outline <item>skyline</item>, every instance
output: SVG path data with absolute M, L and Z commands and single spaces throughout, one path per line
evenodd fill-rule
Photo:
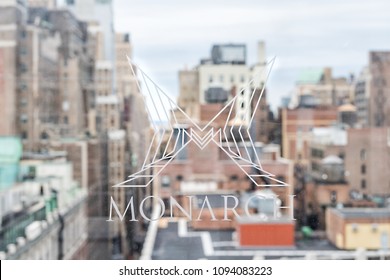
M 247 45 L 247 62 L 250 66 L 256 62 L 256 49 L 258 41 L 265 41 L 267 60 L 276 57 L 276 62 L 273 68 L 268 85 L 269 95 L 266 97 L 274 110 L 280 102 L 281 97 L 288 95 L 293 88 L 300 71 L 309 68 L 333 67 L 334 76 L 348 76 L 352 72 L 356 77 L 368 61 L 368 52 L 372 50 L 384 50 L 390 48 L 390 38 L 385 36 L 390 30 L 387 12 L 390 7 L 390 3 L 384 0 L 370 1 L 372 2 L 348 0 L 341 4 L 333 0 L 318 4 L 314 8 L 308 0 L 296 1 L 292 3 L 283 0 L 276 3 L 249 0 L 238 3 L 232 0 L 226 1 L 217 0 L 211 3 L 203 0 L 192 3 L 170 0 L 162 2 L 156 1 L 134 1 L 114 0 L 114 23 L 116 32 L 129 32 L 134 49 L 134 61 L 139 65 L 170 95 L 175 98 L 178 96 L 178 70 L 195 67 L 202 58 L 209 57 L 212 45 L 220 43 L 243 43 Z

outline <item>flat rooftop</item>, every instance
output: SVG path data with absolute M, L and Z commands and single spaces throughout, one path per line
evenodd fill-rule
M 296 242 L 296 246 L 292 248 L 274 247 L 240 247 L 235 239 L 235 232 L 232 230 L 222 230 L 196 231 L 189 228 L 189 224 L 184 220 L 172 221 L 167 220 L 160 221 L 157 232 L 152 252 L 150 258 L 156 260 L 195 260 L 199 259 L 238 260 L 263 259 L 278 259 L 282 258 L 301 259 L 310 254 L 314 254 L 318 256 L 327 256 L 343 252 L 337 249 L 326 240 L 320 240 L 316 239 L 310 240 L 300 240 Z
M 388 208 L 344 208 L 340 209 L 332 209 L 332 211 L 334 211 L 339 215 L 345 218 L 371 218 L 375 219 L 382 218 L 390 218 L 390 209 Z

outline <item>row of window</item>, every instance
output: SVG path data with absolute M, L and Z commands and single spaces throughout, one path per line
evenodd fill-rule
M 358 224 L 352 224 L 352 229 L 354 233 L 357 233 L 359 228 Z M 372 224 L 371 226 L 372 232 L 377 232 L 378 230 L 378 224 Z
M 318 158 L 322 158 L 324 157 L 324 153 L 323 150 L 313 148 L 312 150 L 311 148 L 311 156 L 314 157 Z
M 225 81 L 225 77 L 224 75 L 220 75 L 219 78 L 219 82 L 223 83 Z M 242 83 L 244 83 L 246 80 L 245 76 L 243 75 L 242 74 L 239 80 Z M 235 77 L 236 76 L 232 75 L 230 77 L 230 82 L 233 83 L 236 81 Z M 212 75 L 209 76 L 209 81 L 210 83 L 214 82 L 214 76 Z
M 366 187 L 366 181 L 367 180 L 363 179 L 361 181 L 361 189 L 365 189 Z
M 169 188 L 171 185 L 171 180 L 170 176 L 162 176 L 161 181 L 161 186 L 165 188 Z M 241 180 L 238 175 L 231 175 L 230 178 L 231 181 L 236 181 Z M 276 179 L 282 182 L 286 182 L 286 180 L 285 176 L 281 175 L 280 175 L 276 177 Z M 184 179 L 182 175 L 177 175 L 176 178 L 177 181 L 181 181 Z M 249 178 L 245 177 L 246 180 L 249 180 Z
M 361 149 L 360 154 L 360 158 L 363 162 L 365 159 L 366 161 L 367 153 L 365 149 Z M 362 179 L 360 184 L 361 189 L 366 189 L 366 180 L 364 179 Z M 366 174 L 366 166 L 367 165 L 363 164 L 361 166 L 361 174 Z

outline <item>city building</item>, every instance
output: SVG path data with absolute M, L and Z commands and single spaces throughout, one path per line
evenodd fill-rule
M 140 170 L 148 148 L 148 144 L 151 140 L 151 132 L 150 128 L 149 117 L 145 108 L 145 101 L 140 89 L 140 85 L 143 82 L 138 81 L 137 73 L 137 67 L 134 65 L 129 65 L 133 56 L 133 47 L 130 38 L 130 34 L 120 33 L 116 33 L 116 86 L 121 102 L 121 118 L 122 122 L 121 127 L 127 131 L 126 138 L 127 136 L 128 149 L 130 153 L 130 158 L 126 159 L 126 162 L 131 163 L 126 168 L 126 173 L 130 174 L 132 172 Z
M 20 144 L 20 140 L 16 137 L 7 136 L 9 137 L 0 137 L 0 190 L 6 189 L 15 184 L 18 179 L 19 167 L 19 161 L 21 157 L 22 153 L 22 147 Z
M 298 78 L 294 92 L 294 96 L 295 106 L 303 105 L 326 106 L 339 106 L 345 103 L 349 103 L 354 101 L 354 84 L 353 77 L 349 78 L 337 78 L 333 77 L 331 68 L 324 68 L 322 69 L 309 69 L 303 70 Z
M 369 115 L 370 93 L 369 94 L 370 87 L 370 75 L 368 67 L 364 67 L 358 77 L 356 81 L 355 88 L 355 104 L 357 112 L 357 122 L 360 126 L 365 127 L 369 126 Z
M 68 9 L 80 20 L 87 23 L 93 22 L 97 22 L 101 30 L 104 35 L 103 40 L 103 55 L 102 60 L 106 60 L 111 62 L 113 64 L 115 60 L 115 33 L 113 27 L 113 15 L 112 0 L 67 0 L 62 4 Z
M 78 184 L 73 178 L 72 164 L 67 161 L 63 152 L 57 152 L 49 154 L 25 154 L 18 163 L 18 176 L 16 181 L 5 189 L 0 190 L 1 203 L 0 252 L 1 259 L 85 259 L 87 255 L 86 247 L 87 241 L 87 226 L 86 199 L 87 191 Z M 20 139 L 14 139 L 15 145 L 21 146 Z M 0 159 L 8 155 L 1 154 Z M 17 155 L 17 151 L 12 154 Z
M 308 216 L 308 224 L 314 229 L 325 229 L 325 215 L 327 207 L 334 207 L 337 205 L 345 205 L 350 202 L 350 190 L 345 172 L 345 152 L 347 144 L 347 128 L 341 124 L 328 127 L 312 128 L 312 139 L 310 143 L 310 162 L 309 171 L 311 183 L 307 184 L 306 191 L 306 212 Z
M 306 166 L 309 164 L 310 148 L 309 150 L 312 136 L 311 130 L 315 127 L 327 127 L 338 121 L 338 112 L 336 107 L 325 107 L 303 108 L 299 108 L 293 109 L 283 108 L 281 111 L 281 122 L 282 130 L 281 128 L 282 140 L 282 157 L 298 162 L 299 161 Z
M 26 32 L 24 30 L 27 20 L 26 15 L 27 14 L 26 7 L 22 2 L 0 2 L 0 11 L 1 15 L 0 24 L 0 90 L 1 94 L 0 103 L 1 108 L 3 108 L 0 112 L 0 119 L 3 120 L 0 124 L 0 136 L 14 136 L 18 134 L 18 115 L 16 106 L 18 99 L 16 92 L 21 88 L 22 84 L 18 82 L 19 74 L 23 68 L 18 64 L 19 52 L 19 47 L 18 47 L 21 37 L 25 36 Z
M 68 161 L 72 162 L 74 178 L 80 183 L 82 187 L 88 190 L 87 208 L 88 220 L 88 240 L 87 247 L 88 259 L 107 259 L 110 254 L 109 249 L 110 245 L 110 241 L 108 237 L 109 225 L 106 221 L 106 217 L 108 209 L 108 201 L 107 203 L 108 192 L 107 145 L 106 141 L 102 141 L 97 138 L 66 138 L 55 141 L 50 141 L 50 150 L 55 151 L 66 151 L 66 156 Z
M 350 104 L 345 104 L 338 107 L 338 118 L 340 123 L 345 125 L 349 127 L 355 127 L 357 123 L 357 109 L 354 105 Z
M 27 3 L 29 7 L 44 7 L 50 9 L 52 9 L 56 7 L 56 0 L 27 0 Z
M 388 171 L 390 168 L 390 130 L 386 127 L 370 127 L 358 129 L 348 129 L 348 143 L 345 154 L 345 168 L 348 175 L 348 181 L 352 190 L 363 195 L 365 197 L 376 198 L 379 204 L 383 204 L 385 198 L 390 196 L 390 175 Z
M 156 191 L 166 204 L 166 209 L 169 209 L 169 201 L 170 197 L 174 197 L 181 203 L 188 206 L 187 195 L 201 196 L 208 195 L 218 195 L 214 198 L 215 216 L 220 218 L 223 216 L 221 195 L 228 194 L 237 196 L 241 199 L 245 193 L 251 193 L 262 188 L 256 187 L 239 166 L 226 155 L 218 146 L 210 144 L 202 150 L 194 144 L 190 143 L 187 147 L 185 151 L 175 159 L 161 171 L 155 167 L 155 173 L 159 173 L 159 177 L 155 179 L 155 185 Z M 292 162 L 281 158 L 279 152 L 279 148 L 277 145 L 265 146 L 258 145 L 259 155 L 263 169 L 275 175 L 275 178 L 289 185 L 285 187 L 269 187 L 281 201 L 282 206 L 293 207 L 289 198 L 292 193 L 291 184 L 293 181 L 293 169 Z M 234 228 L 235 224 L 229 221 L 211 222 L 208 218 L 201 222 L 193 221 L 190 223 L 193 228 L 202 229 L 209 229 Z M 202 205 L 194 206 L 194 213 L 204 212 L 207 217 L 208 210 L 200 211 Z M 266 184 L 272 185 L 275 182 L 264 179 Z M 245 172 L 251 173 L 249 165 Z M 284 214 L 289 215 L 288 208 Z M 241 145 L 241 149 L 244 151 L 245 147 Z M 234 216 L 230 217 L 234 220 Z
M 264 42 L 258 42 L 258 60 L 256 64 L 250 67 L 246 62 L 246 46 L 241 44 L 232 44 L 214 45 L 211 52 L 211 58 L 201 60 L 200 64 L 191 70 L 183 70 L 179 72 L 179 79 L 180 93 L 178 101 L 178 105 L 193 119 L 199 121 L 201 111 L 200 107 L 209 104 L 223 104 L 231 100 L 233 97 L 237 96 L 237 102 L 234 103 L 236 119 L 244 124 L 249 124 L 253 106 L 251 96 L 255 87 L 259 88 L 258 94 L 260 94 L 267 77 L 267 63 L 265 55 L 265 46 Z M 267 118 L 268 112 L 261 112 L 258 120 Z M 248 84 L 253 84 L 252 88 L 247 87 Z M 260 107 L 264 107 L 266 103 L 262 103 Z
M 386 208 L 340 208 L 342 209 L 329 208 L 326 215 L 326 231 L 328 239 L 339 249 L 352 250 L 360 249 L 373 250 L 389 250 L 390 234 L 390 210 Z
M 60 55 L 59 80 L 60 84 L 61 107 L 60 126 L 62 136 L 78 136 L 86 133 L 87 111 L 87 101 L 89 101 L 89 95 L 93 94 L 93 89 L 90 85 L 94 80 L 91 62 L 94 58 L 90 52 L 86 51 L 88 45 L 87 27 L 85 23 L 79 21 L 72 13 L 67 10 L 53 10 L 48 12 L 51 16 L 52 22 L 60 32 L 62 40 Z
M 141 88 L 147 86 L 142 80 L 137 77 L 138 68 L 133 62 L 133 46 L 128 33 L 116 33 L 115 54 L 116 52 L 116 87 L 121 103 L 121 128 L 126 131 L 125 140 L 123 163 L 125 177 L 141 170 L 148 152 L 149 146 L 152 141 L 153 131 L 149 122 L 149 117 L 147 113 L 144 93 Z M 147 222 L 142 222 L 138 223 L 126 223 L 126 241 L 129 245 L 127 250 L 130 257 L 135 258 L 139 256 L 145 236 L 145 231 L 147 227 Z M 145 190 L 140 187 L 135 189 L 127 189 L 124 193 L 124 198 L 123 203 L 134 197 L 137 201 L 152 194 L 150 189 Z M 145 184 L 146 178 L 139 178 L 135 184 Z M 143 220 L 142 216 L 138 212 L 137 217 L 141 222 Z M 114 183 L 118 184 L 121 180 Z
M 136 75 L 136 69 L 132 72 L 127 58 L 132 58 L 132 47 L 129 34 L 115 34 L 113 28 L 112 1 L 63 1 L 29 0 L 28 4 L 23 1 L 10 1 L 0 4 L 0 89 L 2 93 L 0 105 L 7 109 L 0 112 L 3 121 L 0 127 L 0 136 L 22 136 L 24 151 L 45 152 L 66 151 L 66 159 L 73 164 L 74 179 L 88 192 L 87 212 L 89 229 L 87 246 L 88 258 L 97 259 L 128 258 L 133 254 L 133 237 L 138 236 L 138 246 L 142 246 L 143 226 L 139 233 L 134 233 L 129 223 L 107 223 L 108 204 L 111 196 L 115 198 L 122 208 L 130 191 L 111 187 L 124 180 L 128 174 L 142 167 L 150 138 L 151 130 Z M 0 163 L 1 186 L 14 183 L 17 171 L 16 162 L 8 160 Z M 6 145 L 11 145 L 8 140 L 4 140 Z
M 390 87 L 389 85 L 390 81 L 390 51 L 372 51 L 369 55 L 370 86 L 369 91 L 369 104 L 369 125 L 375 127 L 386 127 L 390 126 L 390 102 L 387 97 L 389 93 Z
M 344 179 L 344 168 L 343 163 L 345 158 L 345 152 L 347 144 L 347 128 L 344 126 L 339 124 L 334 126 L 324 127 L 314 127 L 312 130 L 312 138 L 310 144 L 310 159 L 311 167 L 310 165 L 311 177 L 316 180 L 333 181 L 338 181 Z M 343 164 L 339 169 L 337 174 L 329 173 L 325 165 L 333 161 L 336 161 Z
M 340 260 L 369 259 L 389 259 L 390 255 L 388 249 L 388 233 L 389 229 L 388 222 L 388 209 L 372 209 L 353 208 L 347 216 L 354 216 L 354 210 L 357 216 L 364 217 L 364 220 L 352 218 L 357 224 L 349 224 L 349 219 L 345 219 L 345 224 L 336 220 L 336 214 L 330 221 L 331 228 L 327 228 L 329 241 L 315 238 L 311 239 L 295 240 L 294 246 L 286 246 L 287 242 L 280 246 L 261 246 L 256 245 L 240 246 L 240 239 L 236 231 L 227 229 L 206 231 L 192 229 L 186 219 L 173 220 L 169 218 L 151 222 L 140 260 L 197 260 L 201 259 L 218 260 L 243 260 L 310 259 Z M 267 241 L 276 240 L 276 236 L 266 235 L 266 232 L 259 232 L 247 231 L 256 243 L 262 243 L 261 236 Z M 288 233 L 282 236 L 279 242 L 289 241 L 291 228 L 286 227 Z M 352 245 L 346 249 L 341 241 L 339 247 L 335 241 L 337 235 L 339 242 L 345 235 L 344 244 Z M 335 211 L 348 212 L 348 209 L 337 210 L 333 208 L 328 211 Z M 352 234 L 353 229 L 357 229 L 357 234 Z M 344 235 L 342 228 L 346 229 Z M 253 237 L 257 233 L 257 239 Z M 374 214 L 370 215 L 371 209 Z
M 178 106 L 184 110 L 187 114 L 193 118 L 200 118 L 200 110 L 199 106 L 200 102 L 199 85 L 199 71 L 195 69 L 190 70 L 187 69 L 179 71 L 179 89 Z
M 30 17 L 24 31 L 25 34 L 20 41 L 19 47 L 22 51 L 19 57 L 19 62 L 23 70 L 20 75 L 18 80 L 20 87 L 18 91 L 19 101 L 17 107 L 20 118 L 18 121 L 19 132 L 24 140 L 24 148 L 30 150 L 35 150 L 39 148 L 39 141 L 44 141 L 58 133 L 57 128 L 60 120 L 59 116 L 61 100 L 58 86 L 59 80 L 58 73 L 60 56 L 58 52 L 61 42 L 60 32 L 40 17 L 36 16 L 33 21 Z M 29 13 L 29 17 L 35 14 Z
M 355 89 L 355 99 L 359 124 L 363 127 L 379 127 L 390 126 L 390 104 L 387 97 L 389 89 L 390 53 L 389 51 L 371 51 L 369 54 L 368 65 L 362 69 L 359 77 L 358 77 Z
M 318 215 L 325 211 L 321 208 L 317 207 L 317 193 L 315 190 L 315 185 L 310 182 L 310 169 L 312 168 L 311 159 L 311 145 L 314 136 L 312 132 L 315 128 L 326 128 L 338 122 L 339 114 L 337 107 L 333 106 L 317 106 L 313 96 L 302 96 L 300 98 L 299 106 L 293 109 L 287 108 L 281 108 L 279 111 L 281 122 L 281 152 L 283 157 L 290 160 L 294 163 L 294 193 L 296 202 L 295 206 L 295 213 L 299 226 L 307 226 L 309 223 L 314 230 L 319 227 Z M 314 168 L 319 164 L 314 162 Z
M 68 10 L 52 10 L 42 7 L 27 8 L 21 1 L 15 1 L 15 4 L 5 3 L 0 6 L 5 26 L 0 31 L 8 43 L 1 48 L 1 68 L 4 97 L 1 101 L 7 109 L 1 112 L 8 114 L 3 116 L 7 121 L 1 126 L 12 125 L 12 129 L 4 127 L 1 132 L 2 135 L 21 135 L 26 150 L 38 150 L 42 148 L 41 144 L 51 138 L 57 138 L 61 135 L 76 135 L 83 134 L 86 120 L 85 99 L 89 93 L 87 84 L 91 81 L 88 65 L 89 58 L 84 52 L 86 41 L 85 25 L 80 22 Z
M 269 247 L 276 248 L 280 247 L 287 248 L 293 248 L 295 245 L 295 223 L 290 219 L 283 219 L 255 222 L 249 219 L 239 219 L 237 222 L 237 237 L 239 246 L 244 247 Z

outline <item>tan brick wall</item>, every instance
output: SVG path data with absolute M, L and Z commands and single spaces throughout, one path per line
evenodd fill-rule
M 346 170 L 349 175 L 347 178 L 352 189 L 357 190 L 370 195 L 390 195 L 390 173 L 388 172 L 390 169 L 390 147 L 388 143 L 388 128 L 365 128 L 363 129 L 350 129 L 348 132 L 348 144 L 346 148 L 346 155 L 345 162 Z M 365 180 L 366 188 L 362 188 L 362 185 Z M 365 172 L 362 172 L 362 166 L 365 166 Z

